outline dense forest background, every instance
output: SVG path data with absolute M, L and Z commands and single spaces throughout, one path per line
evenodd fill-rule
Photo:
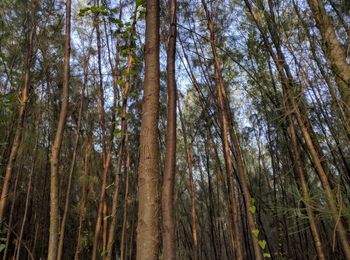
M 350 2 L 346 0 L 144 0 L 90 0 L 1 0 L 0 5 L 0 253 L 3 259 L 195 259 L 350 259 Z

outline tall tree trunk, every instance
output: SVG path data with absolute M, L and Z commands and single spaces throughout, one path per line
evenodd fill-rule
M 98 18 L 98 14 L 95 15 L 94 21 L 94 25 L 96 29 L 96 33 L 98 61 L 98 73 L 99 77 L 98 90 L 99 94 L 98 103 L 98 113 L 99 121 L 101 132 L 102 154 L 103 169 L 101 189 L 99 197 L 99 202 L 93 242 L 92 260 L 97 260 L 97 253 L 100 243 L 100 235 L 101 227 L 103 232 L 101 241 L 102 239 L 103 250 L 105 250 L 107 245 L 107 218 L 106 209 L 107 205 L 105 200 L 107 183 L 107 179 L 112 158 L 114 134 L 113 134 L 116 124 L 111 124 L 111 127 L 109 143 L 107 145 L 106 135 L 105 110 L 104 106 L 105 102 L 104 97 L 103 81 L 101 49 L 101 35 Z M 113 103 L 114 107 L 113 109 L 116 109 L 116 93 L 114 90 L 114 99 Z M 94 2 L 99 7 L 99 0 Z M 115 111 L 113 111 L 113 119 L 115 114 Z
M 33 175 L 35 168 L 37 160 L 38 154 L 38 147 L 40 130 L 41 112 L 41 107 L 40 109 L 37 121 L 35 125 L 36 127 L 35 142 L 35 146 L 33 150 L 32 161 L 31 169 L 30 170 L 28 184 L 24 209 L 24 212 L 22 221 L 20 231 L 17 242 L 16 247 L 17 245 L 15 256 L 16 254 L 16 260 L 20 260 L 20 252 L 22 241 L 25 226 L 26 220 L 27 222 L 28 209 L 30 200 L 30 196 L 32 191 L 32 185 Z
M 125 169 L 126 173 L 125 182 L 125 189 L 124 204 L 123 208 L 124 208 L 123 218 L 123 222 L 121 234 L 120 251 L 120 259 L 122 260 L 126 259 L 127 252 L 126 251 L 127 247 L 126 244 L 125 246 L 127 237 L 126 236 L 127 227 L 128 219 L 128 214 L 129 194 L 129 186 L 130 166 L 130 155 L 128 146 L 128 142 L 126 141 L 127 152 L 126 157 Z M 126 136 L 126 139 L 128 139 L 128 136 Z
M 27 107 L 27 103 L 29 98 L 30 84 L 30 71 L 32 63 L 33 53 L 33 45 L 36 27 L 35 15 L 37 3 L 37 1 L 35 0 L 32 3 L 32 11 L 33 9 L 31 24 L 27 46 L 27 51 L 26 58 L 24 64 L 24 80 L 20 98 L 19 99 L 19 107 L 17 123 L 14 139 L 11 149 L 9 158 L 7 163 L 5 175 L 3 181 L 0 200 L 0 225 L 2 224 L 7 202 L 10 183 L 11 177 L 13 173 L 13 170 L 21 141 L 22 137 L 22 133 L 24 125 L 25 112 Z
M 71 190 L 73 174 L 75 169 L 76 160 L 78 147 L 80 136 L 80 128 L 82 119 L 82 115 L 84 102 L 84 98 L 87 82 L 88 64 L 89 58 L 88 56 L 84 63 L 84 79 L 83 86 L 81 92 L 79 110 L 76 129 L 74 145 L 73 150 L 72 159 L 69 171 L 68 179 L 68 183 L 66 192 L 66 196 L 63 216 L 61 222 L 60 233 L 58 249 L 58 253 L 57 260 L 61 260 L 63 252 L 63 248 L 65 233 L 65 228 L 68 215 L 70 200 L 71 194 Z
M 331 16 L 326 12 L 325 7 L 322 0 L 307 0 L 308 3 L 311 9 L 322 38 L 322 45 L 325 55 L 330 62 L 332 67 L 341 97 L 343 107 L 344 107 L 346 118 L 346 127 L 349 132 L 350 126 L 350 65 L 347 61 L 347 54 L 345 48 L 341 44 L 338 39 L 333 24 L 333 20 Z
M 12 202 L 11 205 L 10 211 L 9 220 L 7 227 L 8 227 L 7 232 L 5 246 L 3 254 L 3 260 L 7 260 L 7 254 L 9 250 L 10 240 L 11 232 L 10 228 L 11 230 L 13 219 L 13 214 L 17 192 L 17 188 L 19 175 L 17 175 L 15 180 L 13 193 L 14 197 Z
M 176 7 L 177 3 L 176 0 L 169 0 L 170 22 L 169 38 L 168 42 L 167 53 L 167 91 L 168 95 L 167 100 L 167 121 L 166 144 L 166 148 L 164 169 L 162 193 L 162 198 L 163 242 L 163 258 L 171 260 L 176 259 L 176 247 L 174 207 L 174 185 L 175 179 L 176 157 L 176 103 L 177 97 L 175 73 L 175 64 L 176 44 L 177 26 Z
M 50 224 L 48 256 L 48 260 L 57 260 L 58 240 L 59 211 L 58 206 L 59 202 L 58 193 L 58 181 L 59 159 L 60 152 L 65 126 L 68 109 L 68 95 L 70 72 L 70 53 L 71 49 L 70 44 L 71 16 L 71 0 L 66 0 L 66 15 L 65 36 L 64 59 L 63 79 L 62 100 L 58 124 L 53 145 L 52 144 L 50 161 L 51 169 L 50 201 Z
M 183 118 L 181 109 L 180 104 L 178 104 L 178 108 L 179 112 L 180 120 L 182 131 L 184 142 L 186 154 L 186 160 L 189 174 L 188 179 L 188 187 L 189 193 L 191 200 L 191 214 L 192 236 L 192 245 L 193 259 L 196 260 L 198 259 L 198 250 L 197 227 L 197 213 L 196 206 L 195 187 L 193 177 L 193 165 L 192 152 L 191 145 L 188 141 L 187 129 L 183 121 Z
M 278 35 L 273 31 L 271 21 L 267 20 L 270 23 L 268 24 L 277 53 L 277 56 L 268 41 L 266 32 L 263 27 L 261 17 L 252 7 L 249 2 L 250 1 L 244 0 L 262 35 L 265 45 L 269 52 L 277 68 L 283 89 L 284 98 L 288 101 L 299 126 L 312 162 L 321 182 L 330 211 L 335 224 L 337 233 L 344 252 L 345 256 L 350 259 L 350 246 L 347 237 L 345 228 L 341 218 L 339 216 L 339 211 L 336 198 L 332 190 L 332 184 L 330 181 L 330 177 L 329 170 L 325 161 L 321 159 L 319 145 L 313 140 L 312 135 L 313 130 L 308 120 L 307 110 L 299 104 L 295 99 L 293 90 L 298 89 L 295 85 L 288 65 L 280 48 Z
M 160 82 L 159 53 L 159 0 L 146 0 L 146 34 L 145 57 L 145 67 L 144 94 L 142 108 L 142 117 L 140 137 L 140 149 L 138 191 L 139 204 L 137 234 L 137 260 L 150 260 L 158 258 L 159 250 L 159 168 L 159 158 L 158 125 L 159 96 Z
M 87 199 L 88 183 L 87 181 L 89 176 L 89 161 L 91 154 L 91 145 L 87 140 L 86 145 L 83 146 L 85 153 L 84 157 L 83 176 L 84 178 L 82 186 L 82 195 L 81 199 L 79 203 L 79 224 L 78 229 L 77 242 L 74 259 L 77 260 L 79 259 L 79 255 L 82 248 L 81 235 L 82 237 L 83 230 L 83 226 L 85 221 L 86 215 L 86 203 Z
M 303 167 L 300 155 L 295 128 L 290 114 L 287 109 L 286 113 L 288 113 L 289 129 L 290 136 L 291 140 L 291 147 L 293 159 L 295 166 L 295 171 L 299 180 L 299 184 L 302 194 L 304 201 L 304 205 L 305 205 L 309 223 L 311 232 L 313 239 L 315 248 L 317 253 L 318 259 L 322 260 L 326 260 L 322 247 L 322 243 L 321 239 L 312 207 L 311 205 L 311 199 L 309 194 L 307 180 L 305 171 Z
M 257 237 L 251 234 L 256 228 L 254 213 L 251 210 L 252 202 L 248 186 L 246 172 L 244 168 L 243 159 L 240 150 L 237 136 L 235 132 L 233 132 L 232 125 L 230 118 L 228 100 L 221 70 L 221 62 L 216 50 L 216 42 L 214 25 L 205 1 L 201 0 L 205 10 L 210 36 L 210 40 L 211 48 L 214 60 L 215 74 L 217 93 L 217 106 L 219 111 L 221 128 L 221 136 L 223 144 L 225 162 L 227 175 L 229 176 L 233 176 L 233 166 L 232 168 L 233 161 L 230 152 L 230 143 L 228 138 L 230 137 L 235 151 L 235 154 L 237 170 L 243 194 L 245 205 L 249 229 L 249 234 L 253 242 L 253 244 L 255 259 L 262 259 L 262 254 L 259 246 Z M 235 246 L 236 244 L 235 252 L 237 259 L 243 259 L 244 257 L 243 244 L 240 237 L 239 219 L 235 219 L 234 222 Z M 234 183 L 232 178 L 230 186 L 232 191 L 232 207 L 234 218 L 237 218 L 236 213 L 239 207 L 238 200 L 237 184 Z
M 134 63 L 133 52 L 131 49 L 133 42 L 133 38 L 135 33 L 136 23 L 136 15 L 132 25 L 131 33 L 129 38 L 129 42 L 128 57 L 127 67 L 123 74 L 123 78 L 127 78 L 126 82 L 122 91 L 122 105 L 120 117 L 121 119 L 121 141 L 119 151 L 117 157 L 117 161 L 115 177 L 114 184 L 114 193 L 112 201 L 112 206 L 111 221 L 109 229 L 107 247 L 107 255 L 106 259 L 109 260 L 112 258 L 112 252 L 114 242 L 116 225 L 117 215 L 117 206 L 119 194 L 119 188 L 120 178 L 122 167 L 123 159 L 126 159 L 125 154 L 127 142 L 127 111 L 128 97 L 131 85 L 130 75 L 132 71 Z M 138 6 L 137 5 L 134 13 L 138 12 L 137 11 Z

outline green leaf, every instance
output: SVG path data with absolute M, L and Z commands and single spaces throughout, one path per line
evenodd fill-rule
M 136 0 L 136 6 L 138 7 L 144 4 L 144 0 Z
M 256 210 L 256 207 L 253 205 L 249 207 L 249 211 L 253 214 L 255 214 Z
M 264 240 L 259 240 L 258 242 L 259 246 L 263 249 L 265 249 L 267 242 Z
M 132 97 L 137 97 L 139 95 L 135 92 L 131 92 L 130 95 Z
M 116 128 L 113 132 L 113 135 L 119 135 L 121 132 L 121 130 L 117 128 L 117 130 Z
M 108 253 L 108 251 L 102 251 L 101 253 L 101 257 L 105 257 Z
M 271 258 L 271 254 L 269 253 L 263 253 L 263 257 L 266 258 Z
M 1 252 L 5 249 L 6 245 L 4 244 L 0 244 L 0 252 Z
M 256 237 L 258 237 L 259 233 L 260 233 L 259 229 L 256 228 L 252 230 L 252 234 Z
M 111 22 L 117 24 L 118 24 L 119 27 L 123 27 L 123 23 L 122 20 L 114 18 L 111 18 Z M 120 29 L 118 29 L 115 31 L 119 34 L 120 33 Z
M 131 113 L 127 113 L 125 116 L 126 119 L 131 119 L 132 118 L 132 114 Z
M 91 8 L 89 7 L 84 8 L 80 9 L 79 14 L 77 14 L 81 17 L 85 16 L 87 12 L 91 10 Z

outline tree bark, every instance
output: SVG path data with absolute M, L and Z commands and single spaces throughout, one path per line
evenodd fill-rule
M 188 141 L 187 129 L 183 121 L 183 118 L 181 108 L 179 103 L 178 105 L 180 120 L 182 131 L 184 142 L 186 154 L 186 159 L 188 170 L 189 175 L 188 178 L 188 188 L 191 201 L 191 214 L 192 236 L 192 251 L 194 260 L 198 260 L 198 250 L 197 227 L 197 216 L 195 191 L 195 187 L 193 177 L 193 162 L 191 145 Z
M 7 164 L 1 192 L 0 203 L 0 225 L 2 224 L 8 198 L 8 194 L 10 183 L 11 178 L 13 174 L 13 170 L 17 156 L 19 147 L 21 142 L 23 129 L 24 125 L 25 113 L 26 110 L 30 92 L 30 71 L 32 63 L 33 55 L 33 45 L 36 27 L 35 14 L 35 10 L 37 5 L 37 1 L 33 1 L 33 11 L 32 18 L 27 47 L 27 53 L 24 65 L 24 80 L 19 101 L 19 107 L 17 123 L 14 139 Z
M 333 20 L 331 16 L 326 12 L 325 7 L 322 0 L 307 0 L 314 17 L 322 38 L 322 43 L 323 51 L 325 55 L 330 62 L 341 97 L 343 107 L 344 107 L 346 118 L 346 127 L 349 132 L 350 126 L 350 65 L 347 61 L 347 54 L 345 48 L 341 44 L 338 39 L 333 24 Z
M 89 58 L 88 56 L 84 63 L 84 79 L 83 86 L 81 92 L 79 110 L 76 129 L 75 138 L 71 163 L 68 176 L 68 183 L 66 193 L 66 197 L 64 209 L 60 230 L 60 234 L 58 248 L 58 253 L 57 260 L 61 260 L 63 252 L 63 248 L 65 233 L 65 228 L 68 215 L 70 200 L 71 194 L 71 190 L 73 174 L 75 169 L 76 160 L 78 147 L 80 136 L 80 128 L 82 119 L 82 115 L 84 102 L 85 89 L 87 84 L 88 62 Z
M 57 260 L 58 242 L 58 231 L 59 211 L 58 207 L 59 202 L 58 193 L 58 182 L 59 160 L 60 151 L 65 127 L 66 120 L 68 109 L 68 95 L 70 72 L 70 53 L 71 49 L 70 42 L 71 20 L 71 0 L 66 0 L 66 14 L 65 37 L 64 58 L 63 81 L 62 100 L 58 124 L 55 136 L 54 142 L 51 149 L 50 166 L 51 174 L 50 197 L 50 224 L 48 256 L 48 260 Z
M 176 259 L 176 247 L 174 207 L 174 185 L 175 179 L 176 157 L 176 103 L 177 97 L 175 73 L 176 36 L 177 34 L 176 0 L 169 0 L 170 24 L 169 37 L 168 41 L 167 54 L 167 118 L 166 147 L 162 193 L 162 198 L 163 242 L 163 255 L 164 259 L 172 260 Z
M 137 232 L 137 260 L 154 260 L 158 258 L 159 244 L 159 162 L 158 124 L 159 97 L 160 81 L 159 54 L 159 0 L 146 0 L 146 34 L 145 57 L 145 67 L 144 94 L 142 108 L 142 117 L 140 139 L 140 149 L 138 191 L 139 204 Z
M 243 259 L 245 256 L 243 249 L 243 243 L 240 236 L 239 220 L 235 213 L 237 213 L 239 208 L 238 191 L 237 183 L 234 183 L 233 170 L 233 161 L 230 152 L 230 145 L 229 138 L 230 136 L 235 153 L 237 170 L 243 194 L 245 205 L 249 229 L 249 234 L 253 242 L 253 244 L 255 259 L 262 259 L 262 255 L 261 250 L 258 244 L 258 238 L 251 234 L 256 227 L 255 218 L 253 214 L 250 210 L 252 203 L 247 180 L 246 171 L 244 167 L 243 161 L 239 146 L 238 139 L 232 128 L 232 123 L 230 118 L 227 94 L 225 88 L 221 70 L 221 63 L 216 50 L 216 42 L 214 25 L 205 1 L 201 0 L 205 10 L 210 36 L 210 40 L 211 48 L 214 60 L 215 76 L 217 95 L 217 105 L 220 118 L 221 130 L 221 136 L 223 144 L 226 171 L 231 188 L 233 218 L 234 218 L 233 225 L 235 238 L 234 239 L 236 259 Z

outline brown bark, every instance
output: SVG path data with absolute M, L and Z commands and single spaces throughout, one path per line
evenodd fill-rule
M 54 142 L 51 149 L 50 166 L 51 174 L 50 197 L 50 232 L 49 237 L 48 260 L 57 260 L 58 240 L 58 233 L 59 211 L 58 207 L 59 202 L 58 193 L 58 181 L 59 159 L 60 152 L 65 126 L 68 109 L 68 95 L 70 72 L 70 53 L 71 49 L 70 42 L 71 20 L 71 0 L 66 0 L 66 16 L 65 35 L 64 58 L 63 79 L 62 100 L 58 124 L 56 131 Z
M 163 240 L 163 258 L 171 260 L 176 259 L 176 247 L 174 207 L 174 185 L 175 179 L 176 157 L 176 103 L 177 97 L 175 73 L 176 36 L 177 34 L 176 0 L 169 0 L 170 24 L 169 37 L 168 41 L 167 54 L 167 118 L 166 147 L 163 181 L 162 194 L 162 200 Z
M 19 101 L 19 107 L 18 116 L 14 139 L 7 164 L 1 192 L 0 203 L 0 225 L 2 224 L 8 198 L 8 194 L 10 183 L 11 178 L 13 174 L 13 170 L 17 156 L 19 147 L 21 142 L 23 129 L 24 125 L 25 113 L 30 92 L 30 69 L 32 64 L 33 52 L 33 45 L 36 27 L 36 22 L 34 16 L 35 10 L 37 5 L 37 1 L 33 1 L 33 11 L 31 25 L 29 33 L 29 37 L 27 47 L 27 51 L 26 58 L 24 64 L 24 74 L 23 85 L 20 96 Z
M 114 242 L 115 237 L 116 219 L 117 209 L 117 205 L 119 193 L 119 185 L 123 159 L 125 159 L 125 155 L 127 140 L 127 109 L 128 97 L 131 85 L 130 79 L 129 79 L 134 63 L 133 52 L 129 46 L 128 55 L 128 64 L 126 69 L 124 73 L 123 72 L 123 77 L 128 79 L 125 84 L 122 93 L 122 109 L 120 117 L 121 119 L 121 142 L 117 158 L 116 173 L 115 172 L 114 188 L 115 186 L 114 193 L 112 203 L 112 210 L 111 217 L 112 219 L 110 224 L 108 237 L 107 248 L 107 255 L 106 259 L 112 259 L 112 250 Z M 132 25 L 132 30 L 131 34 L 129 38 L 129 45 L 132 46 L 132 39 L 134 35 L 136 26 L 136 15 Z M 137 6 L 136 9 L 134 13 L 138 12 L 137 11 Z
M 230 118 L 227 94 L 225 88 L 221 70 L 221 62 L 216 50 L 216 42 L 214 25 L 205 1 L 201 0 L 205 10 L 208 24 L 208 28 L 210 35 L 210 40 L 211 48 L 214 60 L 215 74 L 217 93 L 217 105 L 219 112 L 221 128 L 221 136 L 223 144 L 226 172 L 229 177 L 233 176 L 233 166 L 232 168 L 233 161 L 230 152 L 230 145 L 229 138 L 230 136 L 235 153 L 235 159 L 238 174 L 243 194 L 247 216 L 248 224 L 250 231 L 249 233 L 253 242 L 253 244 L 255 259 L 262 259 L 262 255 L 261 250 L 258 244 L 258 239 L 251 232 L 256 228 L 255 217 L 250 210 L 251 204 L 251 198 L 248 186 L 247 178 L 242 156 L 240 152 L 239 143 L 237 136 L 232 127 L 232 121 L 230 125 Z M 237 184 L 232 183 L 230 179 L 232 194 L 232 208 L 234 216 L 233 226 L 235 235 L 234 242 L 236 247 L 235 252 L 237 259 L 243 259 L 244 257 L 243 245 L 240 236 L 239 220 L 234 212 L 238 212 L 239 205 L 238 203 Z
M 293 90 L 297 89 L 295 85 L 289 68 L 279 45 L 279 39 L 277 33 L 273 33 L 271 21 L 267 20 L 268 24 L 277 53 L 277 56 L 270 45 L 269 45 L 266 32 L 263 27 L 261 18 L 257 12 L 252 7 L 248 1 L 246 0 L 246 4 L 256 23 L 262 35 L 265 44 L 278 70 L 283 89 L 283 95 L 285 99 L 290 104 L 291 110 L 287 113 L 292 113 L 295 117 L 299 126 L 312 162 L 314 166 L 322 185 L 332 217 L 336 227 L 335 227 L 344 252 L 345 256 L 350 259 L 350 246 L 347 238 L 346 231 L 341 218 L 339 218 L 339 210 L 337 205 L 337 201 L 333 193 L 330 180 L 329 170 L 325 161 L 320 159 L 320 151 L 318 143 L 313 140 L 312 135 L 313 130 L 308 120 L 308 114 L 305 108 L 298 104 L 294 95 Z
M 341 97 L 343 107 L 344 107 L 346 118 L 346 127 L 349 131 L 350 123 L 350 64 L 347 63 L 347 54 L 345 48 L 341 44 L 338 39 L 333 24 L 333 20 L 331 16 L 327 13 L 324 6 L 323 1 L 319 0 L 307 0 L 314 17 L 322 38 L 322 43 L 323 50 L 332 67 Z
M 126 173 L 125 184 L 125 189 L 124 204 L 123 208 L 124 208 L 123 218 L 123 222 L 121 234 L 120 251 L 120 259 L 122 260 L 126 259 L 127 251 L 126 253 L 127 246 L 125 245 L 126 243 L 126 235 L 128 219 L 128 214 L 129 194 L 129 190 L 130 164 L 130 156 L 128 147 L 127 148 L 126 160 L 125 169 Z M 129 146 L 128 145 L 127 141 L 125 146 Z M 126 139 L 128 138 L 127 136 Z
M 332 217 L 335 224 L 335 226 L 342 248 L 347 259 L 350 259 L 350 246 L 348 238 L 346 232 L 346 228 L 345 228 L 339 215 L 341 215 L 340 209 L 338 208 L 337 201 L 335 197 L 328 179 L 327 174 L 328 176 L 327 169 L 323 169 L 322 163 L 314 146 L 310 135 L 307 129 L 300 113 L 298 109 L 296 109 L 296 105 L 294 102 L 293 107 L 295 111 L 295 115 L 299 125 L 306 144 L 308 150 L 310 154 L 312 161 L 320 179 L 327 201 L 330 211 Z
M 18 239 L 16 245 L 16 250 L 15 256 L 16 254 L 16 260 L 20 260 L 20 252 L 25 225 L 27 220 L 28 210 L 30 200 L 30 196 L 32 192 L 32 185 L 33 175 L 35 168 L 36 163 L 38 154 L 37 153 L 38 151 L 39 133 L 40 135 L 39 126 L 41 118 L 41 109 L 40 109 L 37 121 L 35 125 L 36 125 L 36 129 L 35 146 L 33 150 L 32 162 L 31 169 L 29 175 L 28 186 L 27 190 L 23 217 L 20 230 L 18 237 Z
M 322 242 L 315 218 L 314 213 L 311 206 L 311 200 L 310 196 L 306 177 L 306 173 L 303 167 L 300 155 L 295 128 L 292 119 L 291 115 L 289 113 L 288 117 L 289 125 L 289 131 L 291 140 L 291 144 L 293 160 L 295 165 L 295 170 L 297 174 L 297 178 L 299 179 L 299 185 L 302 193 L 310 227 L 311 232 L 313 239 L 314 245 L 317 253 L 318 259 L 322 260 L 326 259 L 322 246 Z
M 192 243 L 193 258 L 196 260 L 198 259 L 198 250 L 197 227 L 197 215 L 196 204 L 195 187 L 193 177 L 193 162 L 191 145 L 188 140 L 187 130 L 185 125 L 183 121 L 183 118 L 181 109 L 180 104 L 178 106 L 181 126 L 184 142 L 186 153 L 186 159 L 188 170 L 189 175 L 188 180 L 188 189 L 190 194 L 191 202 L 191 214 L 192 236 Z
M 100 239 L 99 240 L 101 229 L 102 228 L 102 239 L 103 250 L 106 251 L 107 241 L 107 218 L 105 196 L 106 196 L 107 178 L 111 162 L 113 150 L 113 146 L 115 123 L 111 124 L 110 139 L 107 147 L 105 118 L 103 82 L 101 49 L 101 34 L 98 19 L 98 15 L 96 14 L 94 22 L 95 23 L 96 33 L 98 61 L 98 68 L 99 80 L 98 87 L 99 97 L 97 101 L 98 103 L 98 111 L 99 123 L 101 131 L 102 155 L 103 168 L 101 189 L 99 199 L 99 204 L 97 212 L 97 217 L 96 221 L 94 237 L 93 242 L 92 259 L 95 260 L 97 259 L 98 250 Z M 116 92 L 114 92 L 114 99 L 113 103 L 114 107 L 113 109 L 116 109 L 116 98 L 117 100 Z M 94 2 L 99 7 L 99 2 L 98 0 Z M 115 115 L 115 111 L 113 111 L 113 115 Z
M 109 169 L 109 166 L 111 162 L 111 156 L 112 156 L 111 152 L 108 152 L 107 155 L 105 163 L 103 165 L 102 182 L 101 186 L 101 190 L 99 198 L 99 204 L 97 212 L 97 218 L 96 222 L 95 229 L 93 244 L 92 259 L 95 260 L 97 259 L 97 253 L 99 241 L 101 226 L 102 228 L 103 213 L 104 203 L 106 191 L 107 183 L 107 177 Z
M 142 108 L 142 117 L 140 139 L 140 149 L 138 191 L 139 204 L 137 234 L 137 259 L 149 260 L 158 258 L 159 244 L 159 163 L 158 123 L 159 98 L 160 80 L 159 55 L 159 0 L 146 0 L 146 34 L 145 57 L 145 67 L 144 94 Z
M 89 174 L 89 164 L 91 149 L 91 145 L 87 143 L 83 146 L 85 153 L 84 160 L 83 173 L 84 181 L 83 179 L 82 191 L 82 195 L 81 199 L 79 203 L 79 223 L 77 239 L 77 245 L 76 247 L 74 259 L 77 260 L 79 259 L 79 255 L 82 248 L 81 239 L 81 235 L 83 231 L 83 226 L 85 221 L 86 215 L 86 211 L 87 189 L 88 185 L 87 181 Z
M 66 193 L 66 197 L 63 216 L 62 218 L 60 230 L 60 234 L 58 248 L 57 260 L 59 260 L 62 258 L 65 233 L 65 228 L 68 215 L 70 201 L 71 193 L 72 180 L 76 162 L 77 153 L 78 145 L 80 137 L 80 129 L 82 117 L 83 108 L 84 100 L 85 90 L 87 83 L 87 78 L 88 62 L 89 58 L 87 58 L 84 65 L 84 77 L 83 88 L 82 86 L 80 101 L 78 117 L 73 150 L 72 159 L 69 171 L 68 178 L 68 183 Z
M 7 260 L 7 254 L 9 250 L 10 240 L 11 231 L 13 219 L 13 215 L 15 203 L 15 199 L 17 194 L 17 188 L 19 175 L 17 175 L 15 180 L 13 193 L 13 197 L 14 197 L 12 201 L 10 211 L 9 222 L 7 226 L 8 228 L 6 238 L 5 248 L 3 254 L 3 260 Z M 5 222 L 4 224 L 6 225 Z

